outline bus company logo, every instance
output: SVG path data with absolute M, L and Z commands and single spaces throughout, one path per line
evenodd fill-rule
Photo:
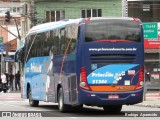
M 97 69 L 97 64 L 91 64 L 91 69 L 93 70 Z
M 135 70 L 128 70 L 128 75 L 135 75 Z
M 107 72 L 105 73 L 92 73 L 92 77 L 114 77 L 114 74 L 110 73 L 111 72 Z
M 30 68 L 32 72 L 34 72 L 38 73 L 42 71 L 42 66 L 40 65 L 33 65 L 32 62 Z
M 11 112 L 2 112 L 2 117 L 12 117 Z

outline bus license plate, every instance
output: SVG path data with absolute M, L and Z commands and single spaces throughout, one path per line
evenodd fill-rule
M 117 95 L 108 95 L 108 99 L 118 99 L 120 97 Z

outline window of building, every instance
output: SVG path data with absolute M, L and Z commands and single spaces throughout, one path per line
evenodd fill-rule
M 82 9 L 81 12 L 81 16 L 82 18 L 91 17 L 101 17 L 102 15 L 102 10 L 100 9 Z
M 10 8 L 11 10 L 11 12 L 17 13 L 18 12 L 22 12 L 22 7 L 14 7 Z
M 18 12 L 22 12 L 22 7 L 0 7 L 0 13 L 2 13 L 8 11 L 16 13 Z
M 63 10 L 59 10 L 57 11 L 46 11 L 46 22 L 53 22 L 58 21 L 64 19 L 65 19 L 65 11 Z
M 17 12 L 17 8 L 15 7 L 13 7 L 12 10 L 13 12 Z
M 0 13 L 7 12 L 5 11 L 10 11 L 11 8 L 7 7 L 0 7 Z
M 145 81 L 150 82 L 148 86 L 145 88 L 150 89 L 159 89 L 160 83 L 160 53 L 160 49 L 156 48 L 153 47 L 152 40 L 153 39 L 147 38 L 144 43 L 144 44 L 149 43 L 149 47 L 151 47 L 154 49 L 151 49 L 145 48 Z M 160 16 L 159 11 L 160 5 L 160 1 L 154 1 L 149 0 L 145 1 L 128 1 L 128 16 L 131 17 L 136 17 L 141 19 L 142 23 L 156 22 L 158 26 L 158 24 L 160 21 Z M 159 38 L 158 37 L 154 39 L 153 40 L 158 42 L 159 40 Z M 157 36 L 159 35 L 159 31 L 158 33 Z M 159 26 L 158 29 L 159 30 Z M 157 44 L 158 46 L 158 43 Z
M 160 1 L 154 1 L 150 0 L 146 1 L 142 1 L 138 0 L 140 1 L 129 1 L 128 4 L 128 16 L 135 17 L 137 17 L 141 19 L 143 23 L 144 22 L 160 22 L 160 15 L 159 13 Z

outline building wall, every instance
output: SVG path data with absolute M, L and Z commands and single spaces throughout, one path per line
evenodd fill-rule
M 7 30 L 5 30 L 0 27 L 0 36 L 3 37 L 3 41 L 4 43 L 8 42 L 8 32 L 5 31 Z M 8 29 L 8 27 L 6 26 L 2 26 L 6 29 Z
M 17 39 L 11 35 L 7 30 L 8 30 L 14 34 L 17 35 L 16 25 L 14 19 L 12 18 L 15 18 L 16 19 L 20 29 L 20 22 L 21 8 L 22 10 L 20 0 L 0 0 L 0 25 L 3 26 L 6 30 L 2 29 L 0 26 L 0 37 L 3 37 L 4 49 L 3 54 L 6 55 L 3 57 L 6 58 L 5 56 L 8 58 L 12 58 L 12 61 L 11 59 L 9 60 L 6 59 L 0 60 L 2 67 L 1 65 L 0 69 L 1 67 L 0 72 L 1 75 L 1 71 L 7 71 L 8 73 L 12 72 L 15 73 L 16 69 L 13 64 L 14 64 L 13 60 L 14 56 L 14 53 L 17 48 Z M 10 15 L 12 16 L 11 22 L 9 23 L 5 22 L 5 13 L 6 11 L 10 11 Z
M 160 14 L 158 14 L 159 12 L 160 4 L 160 0 L 128 0 L 128 16 L 133 17 L 137 17 L 141 19 L 142 21 L 142 23 L 148 24 L 149 27 L 151 25 L 149 24 L 153 22 L 155 23 L 157 22 L 158 29 L 157 30 L 157 38 L 152 38 L 146 37 L 144 38 L 145 50 L 145 79 L 146 83 L 149 83 L 147 87 L 145 88 L 150 89 L 160 89 L 160 36 L 159 38 L 160 34 Z M 148 28 L 148 32 L 150 29 L 151 28 Z
M 36 2 L 35 3 L 37 13 L 36 16 L 40 21 L 41 22 L 45 21 L 45 11 L 54 10 L 65 10 L 65 17 L 69 19 L 76 18 L 80 18 L 81 16 L 81 9 L 102 9 L 102 16 L 122 16 L 122 0 L 103 0 L 99 1 L 95 0 L 90 1 L 90 0 L 83 1 L 81 0 L 82 1 L 68 2 Z

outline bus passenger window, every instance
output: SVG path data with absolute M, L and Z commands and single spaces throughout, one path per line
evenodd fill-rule
M 50 51 L 49 55 L 52 56 L 57 54 L 56 50 L 56 46 L 52 46 L 50 50 Z
M 66 49 L 66 45 L 64 44 L 62 44 L 61 47 L 61 54 L 65 54 L 64 53 Z

